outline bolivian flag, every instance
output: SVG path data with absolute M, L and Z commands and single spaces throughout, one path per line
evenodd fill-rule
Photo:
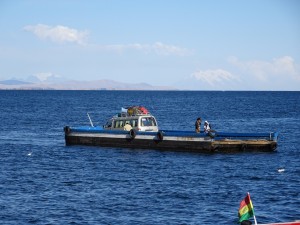
M 250 198 L 250 194 L 248 193 L 247 192 L 247 196 L 241 201 L 240 206 L 238 213 L 239 218 L 239 222 L 241 222 L 250 218 L 254 216 L 254 211 L 252 202 Z

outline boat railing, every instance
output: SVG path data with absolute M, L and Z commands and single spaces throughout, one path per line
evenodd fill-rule
M 208 137 L 208 135 L 211 139 L 218 140 L 262 140 L 273 141 L 277 142 L 279 133 L 278 132 L 262 133 L 229 133 L 225 132 L 205 133 L 206 132 L 197 133 L 193 131 L 184 131 L 176 130 L 178 131 L 170 130 L 160 130 L 164 136 L 183 137 L 194 137 L 192 138 L 199 137 Z M 89 126 L 83 126 L 79 127 L 71 128 L 71 131 L 77 132 L 81 132 L 86 133 L 86 132 L 97 133 L 110 133 L 121 134 L 128 133 L 128 131 L 118 130 L 106 130 L 101 127 L 97 126 L 93 127 Z M 158 131 L 137 131 L 136 130 L 137 134 L 143 135 L 147 135 L 151 134 L 156 135 Z

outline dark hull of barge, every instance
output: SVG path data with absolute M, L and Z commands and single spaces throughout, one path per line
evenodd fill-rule
M 65 140 L 67 146 L 74 145 L 80 145 L 123 148 L 140 149 L 152 149 L 170 151 L 190 152 L 209 153 L 213 153 L 217 152 L 224 153 L 251 152 L 272 152 L 276 150 L 277 146 L 277 133 L 253 134 L 237 134 L 221 133 L 207 134 L 205 133 L 197 134 L 193 132 L 185 131 L 170 131 L 148 132 L 124 131 L 113 131 L 103 130 L 100 128 L 80 128 L 70 129 L 69 127 L 65 127 Z

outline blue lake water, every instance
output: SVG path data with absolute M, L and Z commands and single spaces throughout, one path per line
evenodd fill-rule
M 300 220 L 300 92 L 253 92 L 139 91 L 0 91 L 0 220 L 0 224 L 164 224 L 205 224 L 209 225 L 222 224 L 237 224 L 237 214 L 240 201 L 250 192 L 256 216 L 259 223 Z M 89 121 L 86 112 L 90 114 L 94 124 L 101 125 L 124 106 L 143 105 L 155 116 L 161 129 L 194 130 L 194 123 L 197 117 L 210 121 L 214 129 L 218 131 L 249 132 L 263 132 L 280 131 L 277 153 L 202 154 L 147 150 L 77 146 L 65 146 L 63 126 L 89 125 Z M 278 172 L 278 168 L 284 168 L 284 172 Z

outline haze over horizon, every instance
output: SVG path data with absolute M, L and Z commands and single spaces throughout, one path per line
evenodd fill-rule
M 191 0 L 187 1 L 119 1 L 93 1 L 69 0 L 55 1 L 21 0 L 11 1 L 5 0 L 0 2 L 0 80 L 15 78 L 22 80 L 32 76 L 43 78 L 52 77 L 59 79 L 88 81 L 105 79 L 128 83 L 145 83 L 156 86 L 171 86 L 179 89 L 208 90 L 288 90 L 300 91 L 300 2 L 296 0 L 266 0 L 240 1 L 236 0 L 222 1 Z

